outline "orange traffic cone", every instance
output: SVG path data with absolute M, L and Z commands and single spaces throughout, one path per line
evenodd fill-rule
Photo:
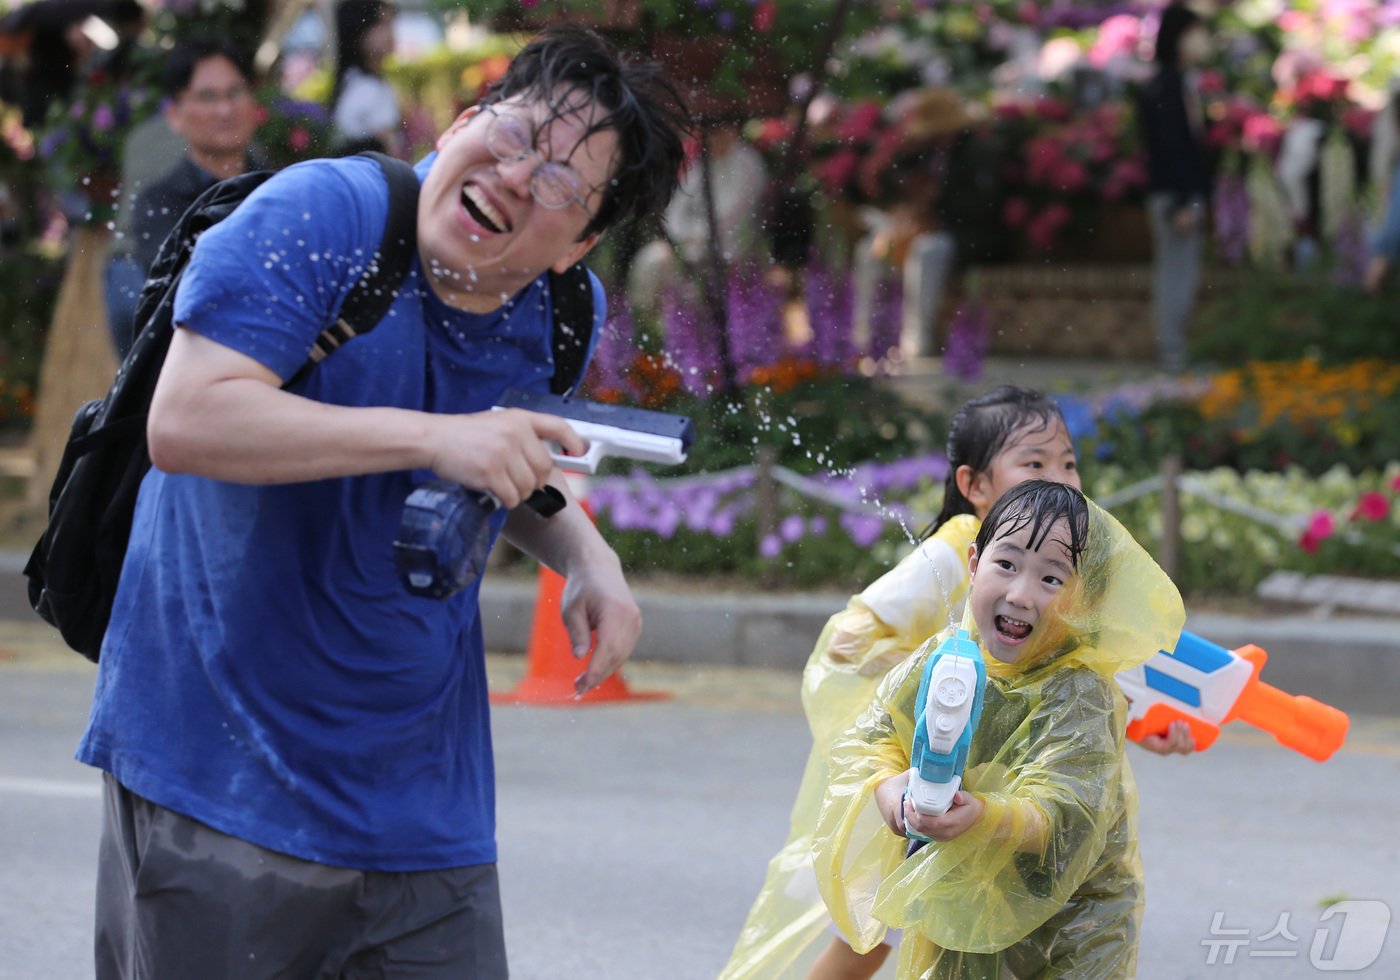
M 526 659 L 526 674 L 512 692 L 492 692 L 491 702 L 502 704 L 531 704 L 552 706 L 632 700 L 652 700 L 669 697 L 669 693 L 660 691 L 638 692 L 630 690 L 619 670 L 582 696 L 575 695 L 574 680 L 584 668 L 584 662 L 574 656 L 569 636 L 561 618 L 561 601 L 565 580 L 560 574 L 540 565 L 538 589 Z

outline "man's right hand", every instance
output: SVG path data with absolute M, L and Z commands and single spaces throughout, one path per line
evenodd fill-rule
M 507 509 L 513 508 L 546 483 L 554 469 L 549 443 L 558 444 L 568 455 L 583 455 L 589 446 L 564 420 L 555 416 L 516 409 L 505 409 L 462 415 L 434 416 L 430 468 L 440 477 L 492 495 Z

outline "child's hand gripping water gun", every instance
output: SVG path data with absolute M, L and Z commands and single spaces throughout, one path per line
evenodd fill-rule
M 935 817 L 947 813 L 960 786 L 972 737 L 980 718 L 986 682 L 986 669 L 979 649 L 966 630 L 960 629 L 943 640 L 924 665 L 917 696 L 915 734 L 911 754 L 911 770 L 906 795 L 919 813 Z M 927 840 L 910 830 L 906 835 L 917 840 Z
M 1211 746 L 1223 725 L 1240 719 L 1273 735 L 1280 743 L 1318 761 L 1325 761 L 1343 744 L 1349 725 L 1348 716 L 1342 711 L 1308 697 L 1291 695 L 1258 679 L 1267 657 L 1265 650 L 1251 644 L 1232 652 L 1184 630 L 1174 650 L 1160 652 L 1144 665 L 1118 674 L 1116 679 L 1130 702 L 1128 736 L 1137 741 L 1147 735 L 1166 733 L 1172 721 L 1184 721 L 1190 727 L 1198 752 Z

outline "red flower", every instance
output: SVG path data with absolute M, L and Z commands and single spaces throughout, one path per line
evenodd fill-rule
M 771 0 L 763 0 L 757 6 L 754 13 L 753 26 L 755 30 L 764 33 L 770 31 L 774 25 L 776 19 L 777 9 L 776 3 Z
M 1299 539 L 1299 544 L 1303 551 L 1311 554 L 1317 551 L 1322 541 L 1332 536 L 1335 530 L 1335 521 L 1329 511 L 1319 511 L 1313 514 Z
M 1088 177 L 1085 167 L 1079 162 L 1072 160 L 1067 160 L 1060 163 L 1055 171 L 1052 183 L 1060 190 L 1071 193 L 1081 190 L 1087 181 Z
M 1002 214 L 1003 220 L 1010 227 L 1018 227 L 1026 221 L 1029 214 L 1029 204 L 1022 198 L 1014 197 L 1008 199 L 1004 205 Z
M 1376 522 L 1384 520 L 1390 515 L 1390 502 L 1386 495 L 1378 491 L 1369 491 L 1362 494 L 1349 518 L 1354 521 L 1360 519 Z
M 851 108 L 835 129 L 837 138 L 844 141 L 861 142 L 868 140 L 874 135 L 880 121 L 883 111 L 880 104 L 872 100 L 861 103 Z

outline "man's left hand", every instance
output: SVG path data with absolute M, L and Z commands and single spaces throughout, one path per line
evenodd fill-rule
M 630 656 L 639 637 L 642 624 L 641 614 L 614 555 L 610 561 L 598 557 L 572 572 L 567 578 L 562 600 L 562 616 L 576 657 L 585 658 L 592 648 L 592 656 L 585 671 L 575 679 L 575 694 L 583 695 L 614 673 Z

